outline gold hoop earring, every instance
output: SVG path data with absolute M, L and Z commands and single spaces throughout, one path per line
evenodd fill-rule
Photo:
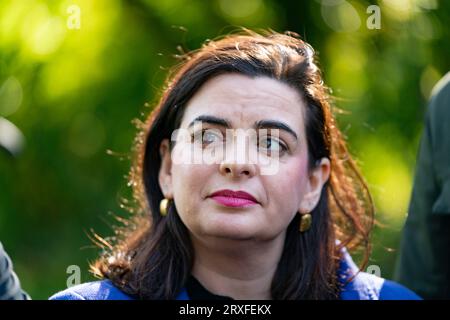
M 164 217 L 165 216 L 169 213 L 168 212 L 171 200 L 166 198 L 164 198 L 160 203 L 160 215 Z
M 312 217 L 310 213 L 305 213 L 307 214 L 301 214 L 300 220 L 299 231 L 302 233 L 307 231 L 310 229 L 312 222 Z

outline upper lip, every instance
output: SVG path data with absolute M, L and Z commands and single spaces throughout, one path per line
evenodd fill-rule
M 220 190 L 215 192 L 210 195 L 210 197 L 219 196 L 224 196 L 229 197 L 247 199 L 256 202 L 258 202 L 255 197 L 248 193 L 244 191 L 238 190 L 240 191 L 235 191 L 227 189 L 223 189 L 225 190 Z

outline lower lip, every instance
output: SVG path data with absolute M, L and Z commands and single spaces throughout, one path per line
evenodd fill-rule
M 213 199 L 218 203 L 228 207 L 245 207 L 250 206 L 258 204 L 257 203 L 251 200 L 247 199 L 231 197 L 221 196 L 215 196 L 211 198 Z

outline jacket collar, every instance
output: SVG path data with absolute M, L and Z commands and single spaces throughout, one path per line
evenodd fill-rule
M 338 270 L 338 282 L 342 285 L 340 296 L 340 300 L 378 300 L 381 288 L 384 282 L 384 279 L 375 276 L 361 271 L 358 268 L 345 247 L 341 250 L 342 256 Z M 176 300 L 190 300 L 186 288 L 183 288 L 176 298 Z

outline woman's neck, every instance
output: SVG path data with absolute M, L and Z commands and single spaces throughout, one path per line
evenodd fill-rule
M 216 239 L 205 241 L 193 240 L 195 255 L 194 263 L 192 273 L 207 290 L 215 294 L 230 297 L 237 300 L 244 299 L 272 299 L 271 294 L 271 284 L 283 250 L 284 244 L 284 235 L 273 240 L 261 242 L 250 240 L 240 240 Z

